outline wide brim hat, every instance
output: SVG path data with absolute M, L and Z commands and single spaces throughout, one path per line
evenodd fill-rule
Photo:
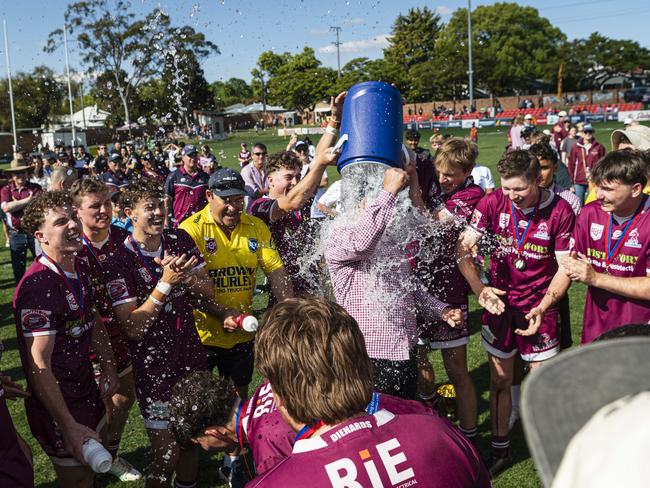
M 33 170 L 33 166 L 28 165 L 24 159 L 15 159 L 11 161 L 9 168 L 2 169 L 4 173 L 15 173 L 30 172 Z
M 650 127 L 638 124 L 628 126 L 624 129 L 617 129 L 612 132 L 611 137 L 612 149 L 616 151 L 625 137 L 633 145 L 635 149 L 642 150 L 650 149 Z

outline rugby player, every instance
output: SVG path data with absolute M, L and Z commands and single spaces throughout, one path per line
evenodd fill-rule
M 82 248 L 82 228 L 69 196 L 62 192 L 57 191 L 38 194 L 26 208 L 22 218 L 22 227 L 40 242 L 43 252 L 30 267 L 15 291 L 13 306 L 22 365 L 31 395 L 24 403 L 30 430 L 52 462 L 61 486 L 78 488 L 93 487 L 94 473 L 86 464 L 83 454 L 83 445 L 88 438 L 102 441 L 98 433 L 105 424 L 105 411 L 102 399 L 110 399 L 120 387 L 112 353 L 105 328 L 95 308 L 96 298 L 90 274 L 85 268 L 85 263 L 76 256 Z M 95 381 L 90 355 L 90 348 L 95 352 L 102 371 L 100 382 L 102 393 Z
M 419 317 L 418 365 L 420 397 L 425 401 L 435 398 L 434 372 L 427 355 L 429 349 L 440 349 L 446 371 L 455 389 L 460 429 L 468 438 L 475 440 L 477 433 L 477 402 L 475 388 L 467 369 L 467 345 L 470 339 L 467 318 L 468 296 L 469 291 L 467 283 L 456 265 L 454 248 L 450 246 L 440 246 L 436 249 L 426 250 L 432 252 L 425 261 L 418 260 L 416 275 L 427 287 L 429 292 L 451 306 L 462 310 L 462 323 L 454 328 L 443 320 L 427 321 Z M 434 161 L 438 179 L 439 194 L 434 196 L 434 206 L 439 220 L 443 221 L 444 242 L 455 242 L 462 229 L 467 225 L 474 209 L 485 193 L 470 177 L 478 155 L 477 146 L 472 142 L 459 138 L 447 138 L 437 150 Z
M 459 237 L 456 254 L 460 270 L 485 310 L 482 321 L 482 343 L 488 353 L 491 379 L 490 386 L 490 406 L 492 429 L 492 453 L 491 472 L 496 473 L 510 465 L 508 427 L 511 410 L 511 387 L 516 354 L 534 368 L 557 354 L 559 349 L 557 300 L 545 300 L 547 293 L 556 294 L 557 298 L 567 290 L 558 291 L 566 279 L 557 262 L 568 255 L 570 238 L 576 216 L 567 202 L 550 191 L 540 188 L 540 166 L 536 157 L 528 151 L 514 150 L 503 155 L 497 166 L 501 179 L 502 188 L 488 195 L 479 202 L 471 218 L 470 226 Z M 496 240 L 495 248 L 491 253 L 489 275 L 490 285 L 484 284 L 472 257 L 472 250 L 483 236 Z
M 110 301 L 106 292 L 106 278 L 108 261 L 117 248 L 122 246 L 129 233 L 125 229 L 111 225 L 112 217 L 112 203 L 108 188 L 102 181 L 96 178 L 77 180 L 71 187 L 70 194 L 82 225 L 82 236 L 83 246 L 78 255 L 88 267 L 96 294 L 96 304 L 97 310 L 108 332 L 120 382 L 120 389 L 112 396 L 108 405 L 110 413 L 106 430 L 107 448 L 115 460 L 109 472 L 123 481 L 132 481 L 140 478 L 141 474 L 124 459 L 117 456 L 123 430 L 135 397 L 131 360 L 126 337 L 119 322 L 115 319 Z
M 608 154 L 595 165 L 592 174 L 592 181 L 596 187 L 597 200 L 585 206 L 579 215 L 573 236 L 572 254 L 565 264 L 566 274 L 571 280 L 586 284 L 588 288 L 585 306 L 582 344 L 590 343 L 600 335 L 625 324 L 650 321 L 650 223 L 649 216 L 650 198 L 642 192 L 647 182 L 646 174 L 648 165 L 647 153 L 629 150 L 618 150 Z
M 178 380 L 194 371 L 207 369 L 206 356 L 198 337 L 194 323 L 193 309 L 198 306 L 211 313 L 221 315 L 224 311 L 212 302 L 212 288 L 203 268 L 204 263 L 194 243 L 184 231 L 163 230 L 166 216 L 163 190 L 159 184 L 149 179 L 142 179 L 128 186 L 125 195 L 125 213 L 133 222 L 133 231 L 114 252 L 108 263 L 107 292 L 117 319 L 122 326 L 129 341 L 137 398 L 153 451 L 153 458 L 147 478 L 147 486 L 169 486 L 172 474 L 176 470 L 175 484 L 190 487 L 196 485 L 198 454 L 195 449 L 179 448 L 168 428 L 171 390 Z
M 472 444 L 444 418 L 427 414 L 395 414 L 380 408 L 370 414 L 365 411 L 373 395 L 372 363 L 366 351 L 363 335 L 354 319 L 339 306 L 321 299 L 290 299 L 276 305 L 258 332 L 256 351 L 260 372 L 269 379 L 277 408 L 286 422 L 296 433 L 291 455 L 248 485 L 254 487 L 304 486 L 321 487 L 348 486 L 405 486 L 418 485 L 432 487 L 490 487 L 489 476 Z

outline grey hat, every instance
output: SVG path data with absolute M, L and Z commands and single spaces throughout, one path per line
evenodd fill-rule
M 109 162 L 110 161 L 118 163 L 122 163 L 123 161 L 123 160 L 122 156 L 118 153 L 112 153 L 109 158 Z
M 583 127 L 582 132 L 595 132 L 595 131 L 592 125 L 590 124 L 585 124 Z
M 603 407 L 623 397 L 650 390 L 650 337 L 635 336 L 605 340 L 565 352 L 550 360 L 540 368 L 531 372 L 524 384 L 521 404 L 523 425 L 526 439 L 539 474 L 545 486 L 551 485 L 569 443 L 585 424 Z
M 184 156 L 194 154 L 198 154 L 198 152 L 197 148 L 193 145 L 186 145 L 182 148 L 181 153 L 181 155 Z
M 208 183 L 208 187 L 212 192 L 215 195 L 221 198 L 225 198 L 233 196 L 246 196 L 245 185 L 244 180 L 238 172 L 228 168 L 224 168 L 216 171 L 210 176 Z

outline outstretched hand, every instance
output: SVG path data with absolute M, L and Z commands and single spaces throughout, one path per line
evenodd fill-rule
M 485 286 L 480 293 L 478 297 L 478 303 L 490 313 L 496 315 L 502 314 L 505 310 L 505 305 L 500 297 L 506 295 L 506 291 L 493 287 Z

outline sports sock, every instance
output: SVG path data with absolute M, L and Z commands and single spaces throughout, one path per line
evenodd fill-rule
M 459 426 L 459 430 L 465 435 L 465 437 L 473 443 L 475 443 L 477 437 L 478 429 L 479 428 L 475 427 L 468 429 L 466 429 L 461 426 Z
M 494 457 L 503 458 L 508 456 L 509 450 L 509 444 L 510 444 L 508 436 L 499 436 L 493 435 L 492 438 L 491 444 Z

